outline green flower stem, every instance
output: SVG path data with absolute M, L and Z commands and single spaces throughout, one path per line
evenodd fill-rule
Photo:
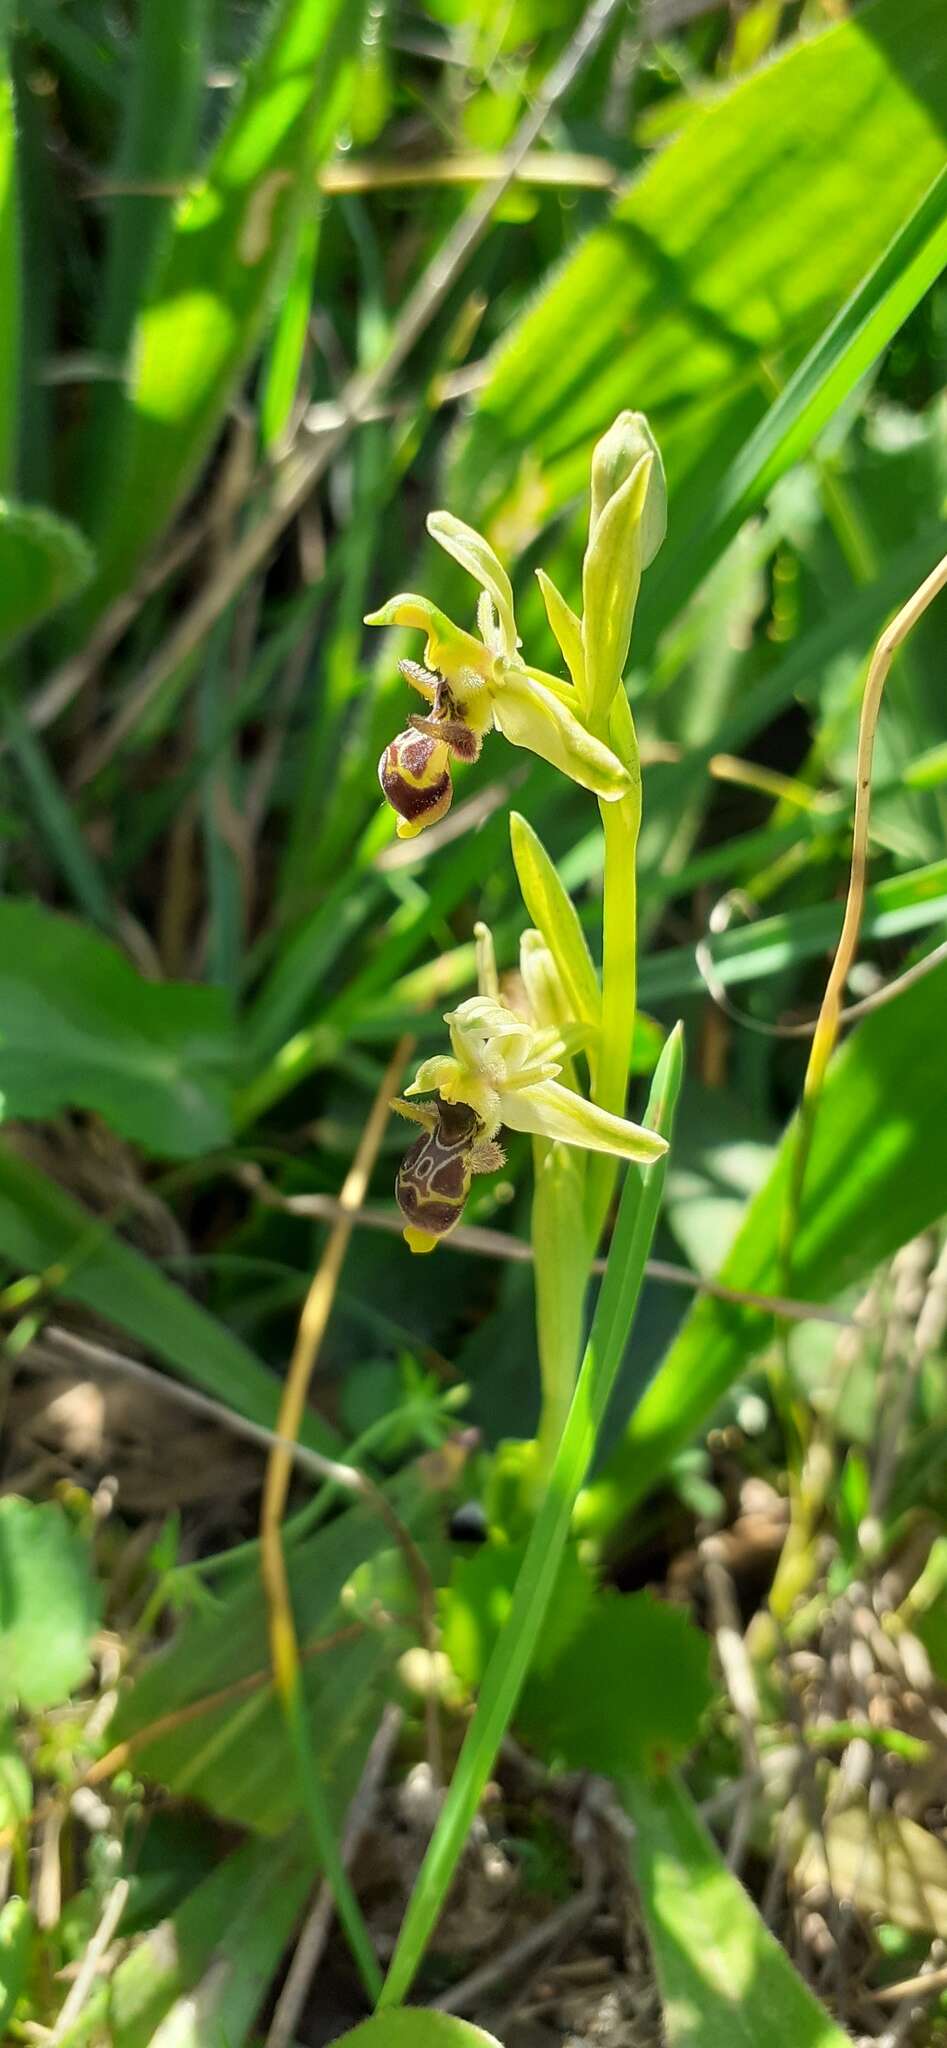
M 637 963 L 636 856 L 641 814 L 640 782 L 630 796 L 617 802 L 600 804 L 604 836 L 602 1019 L 600 1044 L 592 1078 L 593 1101 L 615 1114 L 624 1114 L 631 1061 L 636 1009 Z M 617 1160 L 597 1154 L 589 1160 L 587 1210 L 591 1250 L 596 1249 L 616 1184 Z
M 574 1147 L 537 1138 L 533 1142 L 534 1180 L 532 1223 L 537 1334 L 541 1382 L 541 1412 L 534 1477 L 537 1495 L 546 1488 L 572 1398 L 579 1366 L 588 1264 L 585 1225 L 585 1156 Z

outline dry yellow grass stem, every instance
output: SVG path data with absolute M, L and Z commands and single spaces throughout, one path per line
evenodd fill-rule
M 842 929 L 812 1042 L 803 1091 L 804 1106 L 820 1093 L 828 1062 L 838 1037 L 845 984 L 855 958 L 863 911 L 867 870 L 873 748 L 883 692 L 892 659 L 935 597 L 947 584 L 947 558 L 946 554 L 881 634 L 870 663 L 860 714 L 856 769 L 856 783 L 851 872 Z
M 363 1202 L 389 1113 L 389 1103 L 410 1053 L 412 1040 L 403 1038 L 398 1045 L 383 1078 L 354 1159 L 339 1196 L 340 1213 L 332 1229 L 305 1300 L 279 1410 L 276 1430 L 282 1441 L 271 1447 L 265 1476 L 260 1525 L 262 1580 L 268 1608 L 271 1658 L 276 1691 L 284 1697 L 296 1681 L 299 1660 L 280 1530 L 294 1463 L 289 1446 L 298 1436 L 312 1376 L 330 1315 L 357 1213 Z

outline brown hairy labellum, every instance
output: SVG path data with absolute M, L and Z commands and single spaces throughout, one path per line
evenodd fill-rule
M 399 1169 L 394 1192 L 406 1226 L 405 1235 L 413 1250 L 430 1250 L 460 1222 L 474 1174 L 496 1170 L 505 1162 L 501 1147 L 484 1137 L 484 1124 L 467 1103 L 448 1103 L 437 1095 L 429 1102 L 411 1102 L 398 1098 L 393 1104 L 402 1114 L 423 1125 L 422 1135 L 412 1144 Z
M 386 748 L 379 763 L 379 780 L 386 799 L 398 815 L 400 836 L 412 836 L 445 815 L 450 807 L 453 795 L 448 749 L 445 743 L 409 727 L 397 735 Z

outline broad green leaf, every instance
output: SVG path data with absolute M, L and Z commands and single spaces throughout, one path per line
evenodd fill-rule
M 257 1556 L 209 1608 L 196 1608 L 177 1631 L 171 1644 L 144 1666 L 109 1727 L 114 1742 L 135 1738 L 135 1769 L 182 1796 L 198 1799 L 228 1820 L 273 1835 L 293 1821 L 299 1809 L 299 1785 L 281 1707 L 273 1694 L 265 1604 Z M 362 1508 L 350 1510 L 286 1552 L 313 1755 L 334 1824 L 339 1825 L 355 1788 L 397 1656 L 417 1637 L 417 1598 L 403 1622 L 368 1627 L 343 1591 L 361 1566 L 390 1548 L 390 1533 L 378 1515 Z M 410 1529 L 431 1533 L 440 1503 L 421 1460 L 394 1483 L 391 1504 Z M 180 1726 L 167 1728 L 166 1717 L 181 1714 Z
M 15 483 L 20 354 L 20 255 L 16 163 L 16 130 L 13 86 L 7 62 L 7 3 L 3 0 L 0 6 L 0 492 L 11 489 Z
M 510 837 L 518 882 L 528 916 L 542 934 L 559 969 L 574 1020 L 598 1029 L 601 1017 L 601 998 L 596 973 L 577 911 L 538 835 L 525 817 L 514 811 L 510 817 Z
M 44 509 L 0 499 L 0 655 L 6 653 L 18 638 L 83 587 L 92 573 L 93 557 L 85 539 L 75 527 Z
M 100 1612 L 99 1592 L 92 1574 L 88 1545 L 57 1503 L 35 1504 L 11 1495 L 0 1500 L 0 1710 L 18 1704 L 32 1712 L 62 1703 L 84 1680 L 89 1670 L 89 1646 Z
M 495 2037 L 456 2017 L 424 2009 L 403 2008 L 378 2015 L 341 2037 L 337 2048 L 501 2048 Z
M 201 2048 L 226 2042 L 228 2048 L 242 2048 L 313 1881 L 311 1849 L 303 1830 L 296 1828 L 277 1842 L 253 1837 L 228 1856 L 120 1963 L 109 1981 L 92 1991 L 78 2020 L 62 2038 L 61 2048 L 81 2048 L 81 2044 L 102 2039 L 105 2027 L 111 2048 L 152 2048 L 164 2018 L 173 2013 L 175 2027 L 190 2017 L 193 2033 L 177 2037 Z
M 29 1907 L 23 1899 L 15 1896 L 8 1898 L 0 1912 L 0 2029 L 6 2029 L 22 1991 L 26 1988 L 29 1969 L 33 1935 L 33 1922 Z
M 876 0 L 853 19 L 788 45 L 766 66 L 705 106 L 635 180 L 606 225 L 593 232 L 526 314 L 505 336 L 456 454 L 448 500 L 482 523 L 504 504 L 506 532 L 517 519 L 524 539 L 584 487 L 593 441 L 623 404 L 644 408 L 664 454 L 671 496 L 670 543 L 642 600 L 642 624 L 649 617 L 654 592 L 697 516 L 697 495 L 718 487 L 722 468 L 766 412 L 773 374 L 783 382 L 942 171 L 947 97 L 947 61 L 937 0 Z
M 709 1674 L 710 1640 L 693 1625 L 684 1611 L 646 1593 L 624 1596 L 605 1589 L 559 1657 L 545 1673 L 541 1686 L 531 1685 L 524 1696 L 520 1725 L 526 1738 L 556 1763 L 616 1775 L 628 1770 L 665 1770 L 695 1743 L 702 1714 L 714 1695 Z
M 217 1320 L 163 1274 L 158 1265 L 112 1234 L 108 1227 L 26 1160 L 0 1143 L 0 1253 L 23 1273 L 48 1274 L 58 1296 L 83 1304 L 118 1329 L 132 1334 L 148 1353 L 240 1415 L 272 1429 L 276 1423 L 280 1382 L 226 1326 Z M 301 1441 L 319 1449 L 333 1448 L 335 1436 L 310 1409 L 300 1431 Z
M 572 1402 L 515 1587 L 511 1606 L 486 1670 L 476 1708 L 441 1813 L 414 1888 L 382 1995 L 383 2006 L 401 2003 L 416 1972 L 442 1904 L 504 1734 L 513 1715 L 552 1600 L 577 1495 L 587 1472 L 636 1309 L 663 1189 L 664 1165 L 662 1159 L 644 1170 L 630 1169 L 626 1176 L 608 1263 Z M 647 1123 L 669 1139 L 684 1065 L 681 1028 L 670 1036 L 656 1069 L 646 1116 Z
M 314 177 L 347 114 L 362 8 L 345 0 L 279 0 L 259 54 L 207 168 L 176 209 L 173 226 L 132 336 L 132 381 L 102 466 L 111 470 L 111 488 L 103 498 L 97 530 L 102 566 L 90 603 L 100 604 L 117 591 L 192 484 L 224 415 L 236 382 L 254 353 L 303 208 L 315 204 Z
M 516 1581 L 523 1562 L 525 1544 L 489 1543 L 455 1563 L 450 1586 L 441 1597 L 442 1646 L 456 1672 L 470 1690 L 478 1688 L 511 1608 Z M 531 1674 L 541 1685 L 552 1666 L 568 1655 L 570 1645 L 588 1615 L 595 1593 L 595 1584 L 572 1545 L 563 1552 L 547 1619 L 532 1659 Z
M 792 1250 L 792 1290 L 802 1298 L 824 1302 L 860 1281 L 899 1246 L 941 1218 L 947 1208 L 947 1148 L 931 1138 L 947 1126 L 947 1078 L 943 1026 L 947 993 L 946 963 L 860 1023 L 832 1063 L 820 1103 L 804 1185 L 800 1224 Z M 774 1331 L 771 1316 L 706 1297 L 694 1306 L 629 1422 L 621 1444 L 578 1504 L 576 1523 L 581 1533 L 603 1535 L 621 1521 L 665 1470 L 674 1453 L 690 1441 L 738 1373 L 743 1372 Z M 794 1124 L 785 1135 L 768 1178 L 752 1202 L 719 1277 L 730 1287 L 777 1294 L 785 1288 L 778 1239 L 796 1143 Z
M 233 1022 L 224 992 L 192 985 L 145 981 L 110 942 L 33 902 L 0 902 L 0 1119 L 51 1116 L 68 1107 L 97 1110 L 115 1129 L 159 1157 L 190 1157 L 225 1143 L 230 1135 L 230 1091 L 234 1053 Z
M 848 2048 L 849 2037 L 835 2024 L 803 1982 L 709 1836 L 685 1790 L 671 1776 L 654 1780 L 625 1776 L 619 1792 L 636 1829 L 632 1859 L 661 1993 L 668 2048 Z

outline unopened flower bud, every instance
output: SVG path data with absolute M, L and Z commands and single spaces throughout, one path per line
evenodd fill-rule
M 586 709 L 593 729 L 607 731 L 609 714 L 624 673 L 642 570 L 653 560 L 666 529 L 666 493 L 660 455 L 643 414 L 623 412 L 595 448 L 592 465 L 589 540 L 583 567 L 583 637 Z
M 609 501 L 629 479 L 643 456 L 650 454 L 653 458 L 645 501 L 638 522 L 641 570 L 650 565 L 665 536 L 667 523 L 667 493 L 660 452 L 644 413 L 624 410 L 593 450 L 591 473 L 590 540 Z
M 450 808 L 453 793 L 449 762 L 449 750 L 445 743 L 409 727 L 397 735 L 386 748 L 379 763 L 379 780 L 386 799 L 398 815 L 398 837 L 413 837 L 444 816 Z

